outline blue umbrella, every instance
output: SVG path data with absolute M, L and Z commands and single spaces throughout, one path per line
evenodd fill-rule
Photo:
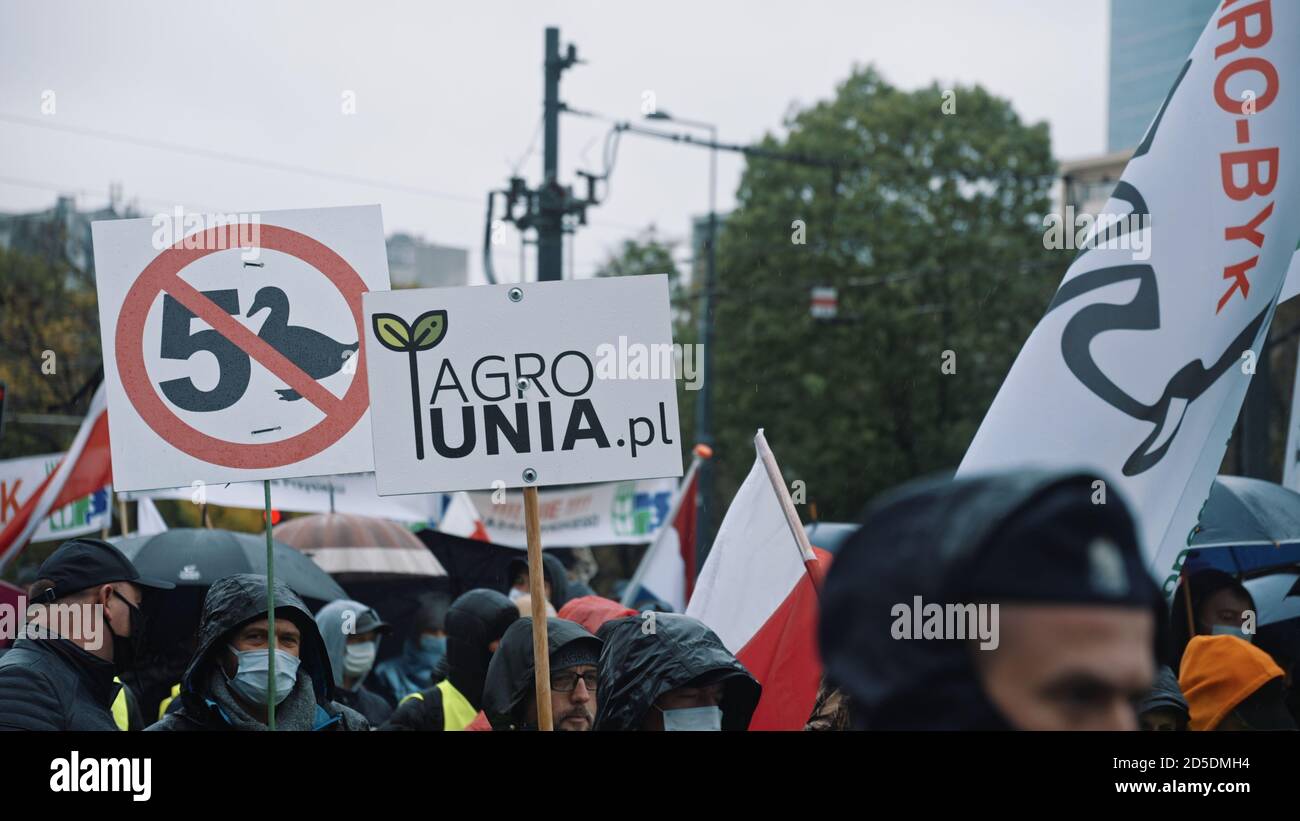
M 1214 482 L 1190 541 L 1184 567 L 1189 574 L 1212 568 L 1239 577 L 1259 575 L 1266 571 L 1300 564 L 1300 494 L 1276 484 L 1257 479 L 1233 476 L 1219 476 Z

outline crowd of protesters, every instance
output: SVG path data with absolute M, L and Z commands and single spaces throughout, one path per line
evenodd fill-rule
M 806 723 L 809 730 L 876 729 L 995 730 L 1002 729 L 1223 730 L 1296 728 L 1295 647 L 1258 647 L 1246 625 L 1254 605 L 1240 578 L 1209 571 L 1188 577 L 1168 601 L 1147 571 L 1131 513 L 1119 499 L 1097 505 L 1090 474 L 1022 471 L 907 484 L 870 505 L 857 531 L 837 553 L 820 591 L 818 641 L 825 679 Z M 511 570 L 507 593 L 483 588 L 423 602 L 397 655 L 377 664 L 379 645 L 393 628 L 371 604 L 339 599 L 313 613 L 294 590 L 257 574 L 234 574 L 211 583 L 186 658 L 149 680 L 172 680 L 168 699 L 144 705 L 120 677 L 138 667 L 148 635 L 147 601 L 172 585 L 142 576 L 116 546 L 81 537 L 64 543 L 45 560 L 29 590 L 30 627 L 0 659 L 0 730 L 259 730 L 268 728 L 270 700 L 277 730 L 499 731 L 536 729 L 538 722 L 526 564 Z M 595 595 L 570 597 L 563 565 L 547 556 L 545 575 L 551 714 L 558 730 L 747 730 L 764 687 L 705 623 L 685 615 L 657 612 L 648 630 L 645 615 Z M 899 636 L 897 607 L 915 602 L 996 607 L 995 642 L 943 633 Z M 61 629 L 54 614 L 71 605 L 94 615 L 76 631 Z

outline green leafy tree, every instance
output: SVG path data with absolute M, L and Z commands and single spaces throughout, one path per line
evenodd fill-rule
M 1042 238 L 1055 169 L 1046 124 L 1024 125 L 1008 103 L 979 87 L 954 87 L 955 113 L 944 114 L 945 90 L 936 85 L 909 92 L 891 86 L 873 68 L 858 68 L 832 97 L 797 113 L 786 122 L 786 137 L 767 136 L 762 148 L 836 160 L 837 169 L 755 157 L 749 161 L 719 244 L 719 290 L 715 313 L 713 398 L 718 480 L 714 524 L 752 463 L 754 429 L 764 426 L 788 481 L 802 479 L 819 518 L 851 520 L 876 493 L 916 476 L 956 466 L 1024 340 L 1044 310 L 1069 260 L 1044 248 Z M 837 288 L 839 317 L 831 323 L 810 317 L 810 289 L 817 284 Z
M 65 254 L 66 234 L 59 224 L 49 223 L 24 227 L 34 235 L 23 239 L 23 246 L 36 249 L 35 253 L 0 247 L 0 381 L 7 383 L 6 422 L 0 444 L 0 459 L 66 449 L 76 432 L 77 427 L 13 422 L 13 413 L 82 415 L 86 412 L 102 364 L 95 289 L 92 275 L 72 265 Z
M 594 275 L 600 277 L 654 274 L 666 273 L 668 277 L 672 310 L 673 341 L 683 346 L 692 345 L 698 341 L 698 322 L 696 308 L 698 301 L 698 287 L 684 282 L 674 258 L 676 243 L 659 237 L 652 225 L 636 237 L 624 240 L 597 268 Z M 691 383 L 679 376 L 677 386 L 681 441 L 685 457 L 688 461 L 693 443 L 695 401 L 699 392 L 691 388 Z M 698 368 L 698 362 L 693 357 L 689 363 Z

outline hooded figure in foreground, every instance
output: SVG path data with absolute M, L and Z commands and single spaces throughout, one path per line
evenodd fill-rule
M 597 667 L 603 643 L 577 623 L 557 618 L 547 618 L 552 713 L 554 728 L 558 730 L 587 731 L 592 729 L 596 705 Z M 534 677 L 535 673 L 531 618 L 522 618 L 510 625 L 490 663 L 484 688 L 483 709 L 494 730 L 535 730 L 538 724 Z
M 887 495 L 869 509 L 863 525 L 837 555 L 823 588 L 819 641 L 828 681 L 850 695 L 854 728 L 974 730 L 1007 729 L 1137 729 L 1135 705 L 1151 688 L 1165 635 L 1163 599 L 1146 569 L 1128 509 L 1115 493 L 1099 497 L 1100 481 L 1093 475 L 1026 470 L 955 479 L 918 481 Z
M 335 685 L 326 648 L 314 619 L 301 598 L 281 582 L 275 583 L 275 682 L 268 684 L 269 634 L 266 614 L 268 595 L 266 576 L 253 574 L 237 574 L 215 581 L 205 597 L 199 629 L 197 650 L 181 681 L 181 706 L 147 729 L 154 731 L 225 730 L 267 730 L 266 703 L 268 689 L 274 687 L 276 706 L 276 729 L 306 731 L 369 730 L 364 716 L 334 700 Z
M 677 614 L 653 614 L 653 622 L 647 617 L 630 617 L 604 622 L 597 635 L 604 643 L 599 665 L 598 708 L 595 725 L 596 730 L 746 730 L 761 695 L 761 686 L 709 628 L 697 619 Z

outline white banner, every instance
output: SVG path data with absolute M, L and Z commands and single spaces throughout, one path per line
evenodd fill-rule
M 111 488 L 107 486 L 51 512 L 40 524 L 30 541 L 60 540 L 99 531 L 111 524 Z M 45 479 L 57 466 L 64 454 L 56 453 L 0 461 L 0 530 L 18 512 Z
M 278 510 L 309 513 L 337 512 L 363 515 L 403 522 L 424 522 L 436 517 L 441 500 L 441 495 L 398 497 L 381 497 L 377 494 L 373 472 L 327 476 L 271 480 L 272 507 Z M 167 499 L 237 508 L 264 509 L 262 482 L 248 482 L 224 484 L 206 484 L 197 482 L 188 487 L 122 493 L 128 499 Z
M 362 294 L 390 287 L 380 207 L 368 206 L 209 216 L 161 213 L 151 218 L 94 222 L 92 230 L 115 487 L 121 491 L 183 486 L 198 480 L 210 483 L 248 481 L 373 470 L 366 365 L 360 351 Z
M 560 489 L 540 489 L 539 494 L 539 515 L 544 545 L 548 547 L 573 547 L 612 544 L 643 544 L 653 540 L 666 522 L 677 486 L 676 479 L 666 478 L 601 484 Z M 498 491 L 473 491 L 466 494 L 474 505 L 492 543 L 522 548 L 527 547 L 522 492 L 502 490 Z
M 1138 516 L 1141 542 L 1158 581 L 1173 572 L 1218 469 L 1300 235 L 1300 99 L 1300 2 L 1233 3 L 1216 10 L 1106 206 L 1119 222 L 1093 231 L 1093 242 L 1075 259 L 1048 310 L 1025 344 L 960 466 L 959 474 L 1023 465 L 1090 469 L 1109 479 Z
M 365 295 L 365 350 L 374 423 L 374 461 L 379 492 L 383 495 L 595 483 L 682 475 L 682 464 L 667 276 L 662 274 L 506 285 L 371 292 Z

